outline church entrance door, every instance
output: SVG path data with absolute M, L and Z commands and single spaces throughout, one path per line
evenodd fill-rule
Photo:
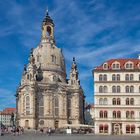
M 29 120 L 25 120 L 25 127 L 28 128 L 29 126 Z
M 57 128 L 59 127 L 59 121 L 56 120 L 54 125 L 56 129 Z

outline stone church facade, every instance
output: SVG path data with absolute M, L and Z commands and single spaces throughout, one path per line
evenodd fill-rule
M 76 63 L 75 58 L 73 58 L 70 74 L 70 78 L 68 81 L 66 78 L 65 60 L 61 49 L 56 46 L 54 36 L 54 25 L 53 21 L 47 12 L 45 17 L 42 23 L 42 35 L 41 40 L 37 48 L 33 48 L 30 53 L 28 65 L 25 65 L 24 68 L 20 84 L 17 90 L 16 96 L 17 116 L 17 124 L 25 128 L 34 128 L 47 127 L 58 128 L 63 127 L 64 124 L 80 124 L 84 123 L 84 94 L 82 89 L 80 83 L 78 76 L 77 64 Z

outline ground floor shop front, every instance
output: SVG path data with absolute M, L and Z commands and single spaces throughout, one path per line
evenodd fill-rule
M 107 134 L 111 135 L 109 134 L 116 135 L 137 135 L 135 134 L 140 135 L 140 122 L 136 123 L 132 122 L 95 122 L 95 134 Z

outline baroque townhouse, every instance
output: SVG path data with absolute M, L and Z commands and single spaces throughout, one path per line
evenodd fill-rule
M 105 62 L 101 65 L 94 68 L 93 72 L 94 80 L 94 99 L 95 107 L 94 105 L 95 113 L 95 134 L 116 134 L 129 135 L 140 134 L 140 58 L 136 58 L 138 59 L 112 59 Z

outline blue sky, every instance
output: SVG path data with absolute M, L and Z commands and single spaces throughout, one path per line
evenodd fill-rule
M 49 7 L 49 12 L 55 23 L 55 35 L 57 46 L 63 49 L 63 51 L 66 61 L 67 75 L 69 76 L 70 67 L 71 65 L 72 57 L 75 56 L 78 64 L 79 74 L 80 79 L 88 102 L 93 102 L 93 88 L 92 69 L 96 66 L 101 64 L 105 61 L 112 58 L 125 58 L 136 57 L 140 52 L 140 0 L 68 0 L 1 0 L 0 3 L 0 78 L 0 109 L 7 107 L 15 107 L 15 99 L 14 95 L 17 87 L 20 81 L 23 68 L 24 64 L 28 64 L 28 59 L 29 53 L 31 48 L 36 47 L 40 41 L 41 33 L 41 25 L 43 18 L 45 14 L 46 7 Z

